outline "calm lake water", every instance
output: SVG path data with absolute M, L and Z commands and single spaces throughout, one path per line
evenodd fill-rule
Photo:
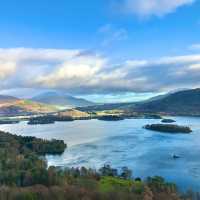
M 64 140 L 68 145 L 68 147 L 62 156 L 47 156 L 48 164 L 50 165 L 74 167 L 79 166 L 98 168 L 105 164 L 109 164 L 113 167 L 119 168 L 126 166 L 133 170 L 134 177 L 140 177 L 145 178 L 148 176 L 152 176 L 157 175 L 165 177 L 167 181 L 175 182 L 181 190 L 186 190 L 190 188 L 194 190 L 200 191 L 200 118 L 194 118 L 178 117 L 173 119 L 175 119 L 179 125 L 189 125 L 193 130 L 193 134 L 168 134 L 155 132 L 143 129 L 142 127 L 147 124 L 160 122 L 160 120 L 138 119 L 129 119 L 122 121 L 116 121 L 110 122 L 93 120 L 66 122 L 59 122 L 49 125 L 37 125 L 31 126 L 23 122 L 13 125 L 0 125 L 0 130 L 7 131 L 20 135 L 34 136 L 47 139 L 55 138 Z M 172 159 L 173 154 L 181 155 L 181 159 Z

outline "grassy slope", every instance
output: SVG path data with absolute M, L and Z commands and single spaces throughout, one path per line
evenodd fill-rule
M 16 100 L 16 101 L 0 104 L 0 115 L 18 115 L 33 114 L 46 113 L 57 112 L 58 110 L 57 108 L 53 106 L 40 103 L 35 102 L 28 100 Z
M 68 110 L 59 112 L 59 115 L 64 117 L 67 116 L 74 118 L 78 118 L 89 117 L 90 116 L 87 112 L 83 112 L 78 110 L 72 109 Z
M 29 100 L 19 100 L 15 102 L 15 105 L 20 107 L 28 111 L 33 112 L 45 113 L 54 112 L 55 112 L 59 110 L 55 107 L 50 105 L 39 103 Z

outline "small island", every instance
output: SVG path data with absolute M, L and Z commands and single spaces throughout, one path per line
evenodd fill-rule
M 52 124 L 59 121 L 73 121 L 73 118 L 71 117 L 66 116 L 50 115 L 45 115 L 47 116 L 43 116 L 33 117 L 29 119 L 28 125 L 32 125 L 47 124 Z
M 164 119 L 160 122 L 165 123 L 172 123 L 177 122 L 175 120 L 171 119 Z
M 0 125 L 9 124 L 16 124 L 20 122 L 19 120 L 9 119 L 0 119 Z
M 144 126 L 144 128 L 149 130 L 161 132 L 172 133 L 187 133 L 187 134 L 192 132 L 191 128 L 190 127 L 177 125 L 171 124 L 150 124 L 152 125 L 148 125 Z
M 124 120 L 124 118 L 120 116 L 116 115 L 103 115 L 105 116 L 100 116 L 99 115 L 98 120 L 107 121 L 117 121 Z

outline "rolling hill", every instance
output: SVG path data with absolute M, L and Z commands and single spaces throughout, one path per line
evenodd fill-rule
M 60 93 L 54 92 L 47 92 L 34 97 L 30 100 L 37 102 L 53 105 L 59 106 L 64 108 L 68 108 L 83 107 L 95 105 L 94 103 L 81 98 L 77 98 L 72 96 Z
M 139 112 L 154 112 L 165 113 L 173 115 L 190 115 L 195 116 L 200 115 L 200 88 L 196 88 L 198 89 L 194 89 L 176 92 L 168 95 L 160 99 L 156 99 L 152 101 L 140 104 L 137 104 L 132 107 L 133 110 Z
M 2 99 L 0 102 L 0 116 L 7 116 L 26 115 L 33 114 L 48 113 L 57 112 L 58 110 L 57 108 L 53 106 L 27 100 L 14 98 L 3 98 L 3 96 L 1 96 L 4 101 Z
M 4 95 L 0 95 L 0 104 L 11 102 L 13 102 L 20 99 L 17 98 L 12 96 Z

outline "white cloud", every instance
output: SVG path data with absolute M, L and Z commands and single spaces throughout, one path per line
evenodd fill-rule
M 112 64 L 107 58 L 81 50 L 69 50 L 47 49 L 33 49 L 17 48 L 15 49 L 0 49 L 0 72 L 1 90 L 6 89 L 20 88 L 57 89 L 63 89 L 69 92 L 78 94 L 111 93 L 116 94 L 122 92 L 160 92 L 178 88 L 200 87 L 200 54 L 180 56 L 176 57 L 166 57 L 153 60 L 128 60 L 118 64 Z
M 24 48 L 2 49 L 1 47 L 0 52 L 0 80 L 10 77 L 19 75 L 20 79 L 26 70 L 28 72 L 27 75 L 28 76 L 35 72 L 41 73 L 41 72 L 54 67 L 56 64 L 61 63 L 65 60 L 70 59 L 72 59 L 80 54 L 82 52 L 79 50 L 66 50 L 44 49 L 38 49 Z
M 44 74 L 36 79 L 36 83 L 38 83 L 44 86 L 49 87 L 59 87 L 64 89 L 79 88 L 83 87 L 86 85 L 90 85 L 94 78 L 102 69 L 104 67 L 105 59 L 98 56 L 91 55 L 87 55 L 85 56 L 81 56 L 74 59 L 70 59 L 56 66 L 50 73 Z
M 0 80 L 3 79 L 7 78 L 8 75 L 9 77 L 9 75 L 14 73 L 16 68 L 16 67 L 15 63 L 8 61 L 0 60 Z
M 179 7 L 192 4 L 196 0 L 121 0 L 124 11 L 129 13 L 134 14 L 140 17 L 158 16 L 162 16 L 175 11 Z

